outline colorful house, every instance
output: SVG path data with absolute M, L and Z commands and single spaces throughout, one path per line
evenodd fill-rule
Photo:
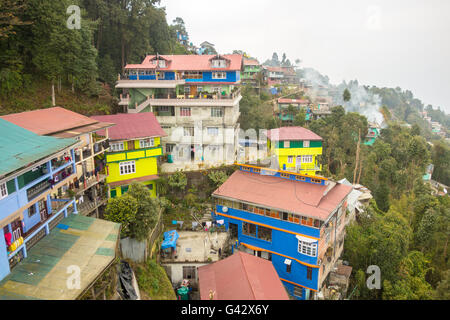
M 243 62 L 242 83 L 243 85 L 250 84 L 250 85 L 259 87 L 260 85 L 258 82 L 258 76 L 262 71 L 262 67 L 258 61 L 257 59 L 250 59 L 244 58 Z
M 76 175 L 73 180 L 69 183 L 69 189 L 75 197 L 78 205 L 78 210 L 81 215 L 90 216 L 94 215 L 98 218 L 103 210 L 107 200 L 106 194 L 103 191 L 106 178 L 103 160 L 105 151 L 109 149 L 108 134 L 108 130 L 113 124 L 101 122 L 60 107 L 54 107 L 7 115 L 0 118 L 2 118 L 35 133 L 39 135 L 50 136 L 57 138 L 72 138 L 80 141 L 74 151 L 76 170 Z M 102 130 L 104 135 L 98 134 Z
M 199 289 L 201 300 L 289 300 L 289 297 L 279 278 L 277 273 L 270 261 L 239 251 L 236 253 L 220 261 L 204 266 L 198 267 Z M 230 274 L 234 275 L 231 278 Z
M 128 113 L 140 113 L 153 112 L 160 124 L 167 134 L 162 140 L 162 146 L 165 154 L 172 157 L 161 167 L 164 172 L 172 172 L 179 169 L 188 170 L 197 170 L 203 167 L 234 163 L 236 159 L 238 133 L 240 128 L 238 122 L 239 114 L 239 103 L 242 98 L 240 90 L 242 63 L 242 55 L 233 55 L 165 55 L 147 56 L 141 64 L 130 64 L 125 67 L 126 75 L 117 82 L 116 88 L 123 90 L 119 104 L 125 107 Z
M 60 139 L 52 137 L 40 136 L 3 119 L 0 119 L 0 257 L 0 280 L 7 276 L 19 261 L 27 257 L 28 251 L 32 247 L 44 237 L 65 217 L 72 213 L 77 213 L 76 200 L 62 197 L 64 190 L 76 175 L 76 168 L 74 158 L 74 149 L 78 142 L 74 139 Z M 36 124 L 39 125 L 39 119 L 35 119 Z
M 267 133 L 268 142 L 267 147 L 269 154 L 272 158 L 272 164 L 277 168 L 281 170 L 300 173 L 307 175 L 314 176 L 323 169 L 318 158 L 322 153 L 322 138 L 310 130 L 300 127 L 281 127 L 281 128 L 269 130 Z
M 110 148 L 106 155 L 106 164 L 108 176 L 106 180 L 109 189 L 108 193 L 111 198 L 122 195 L 127 192 L 130 184 L 134 182 L 140 182 L 147 186 L 151 192 L 153 197 L 156 197 L 156 181 L 158 178 L 158 158 L 163 154 L 161 144 L 161 137 L 166 135 L 153 114 L 149 112 L 141 114 L 121 114 L 98 116 L 90 117 L 95 120 L 115 124 L 109 131 Z
M 301 110 L 302 108 L 306 110 L 307 109 L 309 105 L 309 101 L 304 99 L 295 99 L 279 98 L 278 101 L 277 108 L 275 112 L 282 121 L 288 123 L 292 123 L 294 119 L 294 113 L 290 113 L 289 110 L 289 106 L 292 106 L 294 108 L 293 111 L 297 112 Z
M 346 200 L 353 188 L 319 177 L 314 177 L 282 171 L 239 164 L 239 170 L 233 173 L 227 181 L 212 194 L 215 201 L 215 209 L 212 215 L 215 220 L 223 220 L 227 229 L 234 240 L 233 250 L 238 249 L 261 258 L 271 261 L 280 279 L 288 291 L 294 298 L 302 300 L 315 298 L 326 284 L 326 279 L 334 268 L 342 252 L 345 233 L 345 224 Z
M 364 144 L 368 146 L 372 146 L 375 142 L 378 137 L 379 137 L 380 133 L 380 128 L 378 124 L 374 123 L 369 123 L 369 126 L 368 133 L 365 139 Z

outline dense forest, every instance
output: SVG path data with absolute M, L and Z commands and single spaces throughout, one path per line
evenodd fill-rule
M 126 63 L 140 63 L 146 54 L 162 53 L 167 54 L 177 54 L 188 53 L 176 40 L 176 31 L 184 29 L 184 21 L 180 18 L 175 20 L 173 25 L 168 25 L 164 8 L 159 7 L 159 0 L 62 0 L 58 1 L 46 0 L 5 0 L 0 3 L 0 51 L 0 102 L 2 106 L 1 114 L 12 112 L 51 106 L 51 86 L 55 86 L 57 103 L 68 102 L 66 106 L 79 112 L 87 114 L 95 112 L 111 112 L 114 99 L 114 83 Z M 77 5 L 80 9 L 80 29 L 76 28 L 76 19 L 73 15 L 78 13 L 71 5 Z M 79 93 L 85 98 L 78 101 Z M 36 99 L 42 104 L 38 106 Z M 34 101 L 29 96 L 36 97 Z M 88 99 L 93 98 L 94 103 Z

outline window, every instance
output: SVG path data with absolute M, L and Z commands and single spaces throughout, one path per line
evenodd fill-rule
M 150 184 L 146 186 L 149 190 L 153 190 L 153 184 Z
M 311 267 L 307 267 L 307 278 L 308 280 L 312 280 L 312 269 Z
M 213 72 L 212 74 L 212 78 L 215 79 L 226 79 L 226 72 Z
M 202 79 L 203 77 L 203 73 L 201 72 L 196 71 L 193 71 L 189 72 L 184 72 L 184 79 Z
M 37 213 L 36 207 L 37 206 L 33 205 L 32 206 L 28 208 L 28 217 L 30 218 Z
M 294 163 L 293 162 L 294 157 L 292 156 L 288 156 L 288 158 L 287 162 L 290 164 Z
M 304 241 L 298 240 L 298 252 L 305 255 L 309 256 L 314 257 L 317 255 L 317 243 L 311 243 Z
M 221 108 L 211 108 L 211 117 L 223 117 L 223 109 Z
M 161 68 L 166 68 L 166 61 L 164 60 L 159 60 L 158 62 L 158 66 Z
M 287 221 L 288 221 L 288 213 L 284 212 L 282 212 L 282 220 Z
M 140 148 L 147 148 L 154 147 L 154 139 L 146 139 L 138 141 L 140 142 Z
M 290 141 L 284 141 L 284 148 L 290 148 Z
M 211 136 L 218 136 L 219 134 L 219 128 L 217 127 L 208 127 L 207 130 L 208 135 Z
M 135 162 L 136 161 L 129 161 L 127 162 L 123 162 L 119 164 L 120 171 L 120 175 L 126 175 L 136 173 Z
M 258 238 L 265 241 L 271 242 L 272 240 L 272 229 L 267 228 L 262 226 L 258 226 Z
M 254 237 L 256 237 L 256 225 L 243 222 L 243 234 L 246 235 Z
M 294 289 L 293 294 L 298 297 L 301 298 L 303 297 L 303 288 L 298 286 L 295 286 L 294 284 Z
M 313 162 L 313 158 L 312 155 L 303 155 L 302 158 L 302 163 L 311 163 Z
M 305 148 L 309 148 L 310 146 L 310 141 L 306 140 L 304 141 L 303 142 L 303 147 Z
M 196 278 L 196 267 L 194 266 L 183 266 L 183 279 L 191 280 L 195 280 Z
M 174 149 L 175 145 L 176 144 L 166 144 L 166 153 L 172 153 Z
M 291 273 L 291 266 L 292 266 L 291 262 L 288 264 L 286 264 L 286 271 L 287 273 Z
M 0 184 L 0 199 L 1 199 L 5 198 L 8 194 L 7 187 L 6 183 L 2 183 L 4 184 Z
M 185 86 L 184 89 L 185 94 L 190 94 L 190 87 L 189 86 Z
M 183 128 L 184 130 L 184 136 L 188 136 L 193 137 L 194 135 L 194 127 L 185 127 Z
M 111 146 L 111 151 L 114 152 L 123 151 L 124 149 L 124 144 L 123 142 L 120 142 L 116 143 L 111 143 L 110 148 Z
M 212 90 L 216 93 L 221 93 L 222 89 L 221 87 L 216 87 Z
M 227 66 L 226 60 L 222 59 L 216 59 L 212 60 L 212 67 L 215 68 L 226 68 Z
M 180 116 L 185 117 L 190 117 L 191 115 L 191 108 L 186 108 L 182 107 L 181 109 L 180 107 Z

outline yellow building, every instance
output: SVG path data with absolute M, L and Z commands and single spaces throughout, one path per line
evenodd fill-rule
M 158 158 L 163 154 L 161 144 L 161 137 L 167 136 L 152 113 L 143 113 L 139 114 L 121 114 L 101 116 L 93 116 L 94 119 L 116 124 L 109 131 L 110 149 L 105 155 L 107 175 L 108 193 L 111 198 L 120 196 L 127 192 L 130 184 L 134 182 L 139 182 L 147 186 L 153 197 L 157 196 L 156 184 L 155 180 L 158 180 Z
M 270 130 L 267 133 L 268 139 L 268 150 L 269 154 L 272 158 L 272 162 L 280 170 L 296 172 L 307 175 L 315 176 L 322 168 L 318 158 L 322 153 L 323 149 L 322 144 L 322 138 L 310 130 L 300 127 L 284 127 Z

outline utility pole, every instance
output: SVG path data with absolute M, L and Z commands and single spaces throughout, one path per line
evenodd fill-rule
M 354 185 L 356 181 L 356 177 L 358 166 L 360 154 L 360 150 L 361 136 L 361 131 L 359 128 L 358 141 L 356 155 L 355 167 L 354 174 L 353 183 Z

